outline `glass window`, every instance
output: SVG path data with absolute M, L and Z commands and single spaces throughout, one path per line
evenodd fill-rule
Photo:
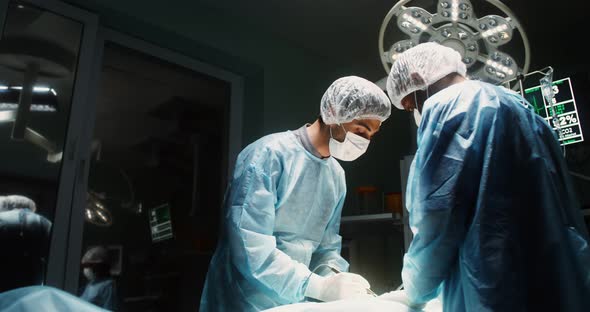
M 54 219 L 62 159 L 62 152 L 66 135 L 82 33 L 82 25 L 75 21 L 19 1 L 12 1 L 8 8 L 4 30 L 0 42 L 0 156 L 0 243 L 3 249 L 3 255 L 0 259 L 0 292 L 19 287 L 43 284 L 45 275 L 52 223 Z

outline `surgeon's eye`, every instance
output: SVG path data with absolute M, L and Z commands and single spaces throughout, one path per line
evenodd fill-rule
M 355 129 L 354 133 L 366 139 L 370 140 L 371 138 L 371 136 L 369 132 L 363 127 L 357 127 L 359 128 Z

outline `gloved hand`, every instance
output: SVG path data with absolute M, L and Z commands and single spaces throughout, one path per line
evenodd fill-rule
M 307 287 L 305 292 L 305 296 L 311 298 L 326 302 L 339 300 L 343 299 L 362 298 L 362 297 L 373 298 L 367 291 L 370 287 L 368 281 L 361 276 L 353 273 L 342 272 L 328 277 L 321 276 L 314 273 L 310 276 Z
M 426 303 L 421 303 L 419 304 L 411 302 L 405 290 L 397 290 L 395 291 L 389 292 L 382 295 L 378 297 L 379 299 L 397 302 L 401 303 L 407 306 L 412 309 L 418 310 L 422 310 L 424 308 L 425 304 Z

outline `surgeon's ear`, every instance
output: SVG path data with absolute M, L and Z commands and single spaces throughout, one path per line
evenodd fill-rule
M 423 86 L 426 84 L 424 79 L 423 79 L 419 73 L 415 72 L 414 72 L 410 74 L 410 77 L 412 80 L 413 85 L 418 86 Z

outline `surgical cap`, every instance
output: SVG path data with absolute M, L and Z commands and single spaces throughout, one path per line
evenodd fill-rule
M 400 54 L 393 64 L 387 80 L 386 87 L 389 97 L 393 105 L 400 109 L 404 109 L 400 101 L 406 96 L 415 91 L 424 89 L 449 74 L 456 73 L 466 77 L 466 67 L 462 60 L 461 55 L 456 51 L 452 49 L 436 43 L 429 42 L 420 44 Z
M 8 196 L 0 196 L 0 211 L 16 209 L 29 208 L 32 212 L 36 211 L 36 205 L 34 201 L 27 197 L 18 195 L 10 195 Z
M 349 122 L 355 119 L 376 119 L 382 122 L 386 120 L 390 115 L 391 111 L 391 104 L 386 94 L 375 84 L 365 79 L 354 76 L 347 76 L 339 79 L 332 83 L 322 97 L 320 111 L 322 119 L 325 124 L 339 124 Z
M 82 264 L 105 264 L 109 262 L 109 258 L 108 251 L 105 247 L 101 246 L 97 246 L 89 249 L 84 255 L 82 259 Z

